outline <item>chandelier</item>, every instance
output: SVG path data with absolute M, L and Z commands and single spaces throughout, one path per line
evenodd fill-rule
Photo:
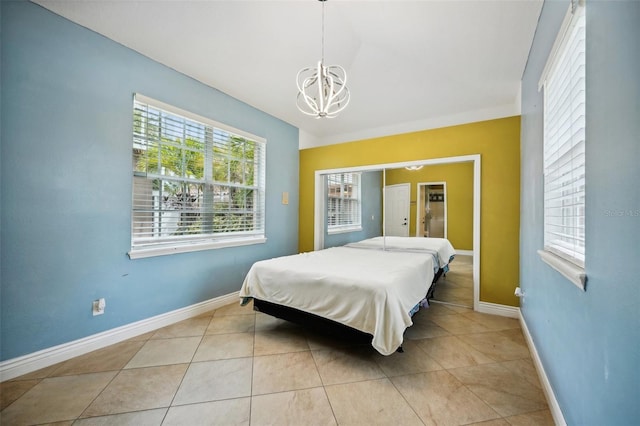
M 346 84 L 347 79 L 346 72 L 343 67 L 336 65 L 324 66 L 324 4 L 326 0 L 319 0 L 322 4 L 322 55 L 316 66 L 304 68 L 297 73 L 297 84 L 298 92 L 296 102 L 298 109 L 304 114 L 318 118 L 333 118 L 346 107 L 350 99 L 350 94 Z

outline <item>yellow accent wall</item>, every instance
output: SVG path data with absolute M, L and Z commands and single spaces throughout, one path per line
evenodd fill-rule
M 409 161 L 477 154 L 481 155 L 481 232 L 480 301 L 517 306 L 519 301 L 513 294 L 519 279 L 519 218 L 520 176 L 520 116 L 506 118 L 345 143 L 300 150 L 299 251 L 313 251 L 314 211 L 314 172 L 318 170 Z
M 427 166 L 417 171 L 410 171 L 403 168 L 386 170 L 386 185 L 405 183 L 411 183 L 410 202 L 409 235 L 416 236 L 416 216 L 419 199 L 417 189 L 419 183 L 432 182 L 446 182 L 447 226 L 447 238 L 457 250 L 473 250 L 473 162 Z

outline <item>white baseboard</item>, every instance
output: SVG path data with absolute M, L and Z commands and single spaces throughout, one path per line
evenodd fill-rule
M 533 362 L 537 371 L 539 379 L 548 403 L 550 411 L 556 425 L 561 426 L 566 426 L 565 420 L 545 371 L 531 335 L 527 326 L 526 322 L 519 309 L 519 317 L 523 334 L 526 340 L 533 359 Z
M 474 253 L 473 250 L 461 250 L 455 249 L 456 254 L 462 255 L 473 256 Z
M 90 352 L 178 322 L 187 319 L 203 314 L 234 302 L 239 302 L 239 293 L 235 292 L 139 321 L 76 340 L 15 358 L 0 362 L 0 381 L 5 381 L 70 359 Z
M 510 306 L 480 301 L 478 303 L 476 311 L 483 313 L 502 316 L 513 318 L 520 318 L 520 312 L 519 308 Z

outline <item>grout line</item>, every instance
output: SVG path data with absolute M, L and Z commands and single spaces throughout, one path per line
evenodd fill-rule
M 252 413 L 254 394 L 253 396 L 254 388 L 254 370 L 256 354 L 256 336 L 257 320 L 257 316 L 256 312 L 253 307 L 253 302 L 251 302 L 253 313 L 253 329 L 252 334 L 253 338 L 252 351 L 251 372 L 251 376 L 249 398 L 249 415 L 248 413 L 249 421 L 249 425 L 251 425 L 252 417 Z

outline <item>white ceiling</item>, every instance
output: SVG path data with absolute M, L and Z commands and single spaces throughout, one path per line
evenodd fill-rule
M 34 0 L 38 4 L 189 76 L 228 94 L 299 128 L 301 132 L 301 148 L 419 130 L 520 114 L 520 82 L 542 6 L 542 0 L 443 0 L 403 1 L 328 0 L 325 4 L 325 65 L 339 64 L 346 69 L 351 97 L 349 106 L 335 119 L 315 119 L 304 115 L 296 109 L 296 74 L 302 68 L 315 65 L 321 56 L 322 2 L 315 0 L 234 0 Z

